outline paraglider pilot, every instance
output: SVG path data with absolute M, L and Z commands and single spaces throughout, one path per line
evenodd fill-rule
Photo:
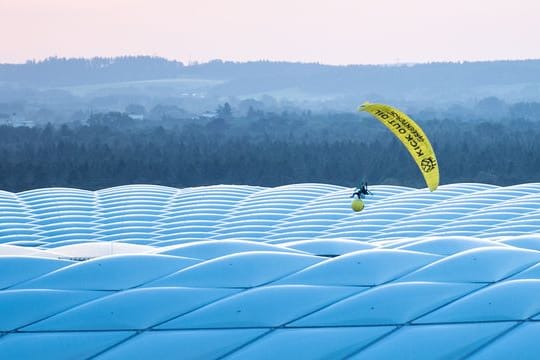
M 368 190 L 367 185 L 368 185 L 367 182 L 362 182 L 360 186 L 356 188 L 354 193 L 351 195 L 351 199 L 352 198 L 356 195 L 358 199 L 364 199 L 365 197 L 365 195 L 372 195 L 372 193 Z

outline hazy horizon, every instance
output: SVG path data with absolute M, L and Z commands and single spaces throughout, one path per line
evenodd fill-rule
M 540 13 L 540 3 L 532 0 L 519 1 L 519 6 L 500 0 L 493 1 L 483 0 L 472 2 L 458 0 L 442 4 L 423 0 L 411 0 L 405 4 L 385 0 L 376 2 L 339 0 L 331 4 L 310 2 L 306 0 L 261 2 L 256 3 L 245 0 L 232 0 L 224 3 L 207 0 L 158 0 L 154 1 L 132 0 L 97 1 L 90 3 L 74 3 L 67 0 L 55 0 L 44 3 L 37 0 L 23 0 L 18 2 L 0 1 L 0 12 L 4 15 L 0 27 L 0 40 L 4 45 L 0 50 L 0 63 L 23 63 L 29 60 L 40 60 L 50 57 L 83 58 L 140 55 L 157 56 L 186 63 L 205 62 L 215 59 L 239 62 L 266 60 L 336 65 L 399 64 L 417 63 L 540 59 L 540 48 L 530 42 L 537 29 L 536 14 Z
M 120 55 L 102 56 L 79 56 L 75 57 L 53 55 L 40 58 L 29 58 L 21 61 L 11 62 L 0 62 L 0 65 L 13 65 L 24 64 L 30 62 L 42 62 L 51 59 L 82 59 L 89 60 L 101 58 L 105 59 L 109 58 L 113 59 L 116 58 L 131 57 L 135 58 L 140 57 L 154 57 L 161 58 L 168 61 L 174 61 L 183 63 L 186 66 L 209 63 L 216 61 L 240 63 L 263 62 L 289 63 L 306 64 L 316 64 L 324 66 L 390 66 L 394 65 L 399 66 L 432 64 L 439 63 L 448 63 L 455 64 L 481 62 L 516 61 L 535 61 L 540 60 L 540 56 L 536 58 L 527 58 L 511 59 L 513 58 L 466 60 L 437 60 L 421 62 L 401 62 L 349 64 L 337 64 L 325 63 L 317 61 L 301 61 L 277 59 L 272 60 L 268 59 L 239 60 L 218 58 L 201 61 L 193 61 L 189 62 L 181 59 L 177 59 L 169 58 L 153 54 L 118 54 Z

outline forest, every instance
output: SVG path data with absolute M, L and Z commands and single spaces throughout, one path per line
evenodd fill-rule
M 213 118 L 183 119 L 165 119 L 161 122 L 138 121 L 121 112 L 95 113 L 84 123 L 26 127 L 0 126 L 0 189 L 15 192 L 44 187 L 71 187 L 93 190 L 119 185 L 141 183 L 180 187 L 220 184 L 241 184 L 269 186 L 308 182 L 353 186 L 366 179 L 371 184 L 389 184 L 425 188 L 421 174 L 405 149 L 382 124 L 369 117 L 352 113 L 313 114 L 308 111 L 296 113 L 270 113 L 252 110 L 245 116 L 235 118 L 225 105 Z M 540 181 L 540 127 L 538 122 L 517 117 L 502 121 L 439 119 L 423 119 L 419 122 L 429 137 L 437 154 L 442 183 L 475 182 L 503 185 Z

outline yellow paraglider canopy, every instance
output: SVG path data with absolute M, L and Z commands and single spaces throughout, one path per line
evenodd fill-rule
M 402 142 L 416 162 L 421 172 L 430 191 L 434 191 L 439 185 L 439 170 L 435 154 L 431 145 L 427 137 L 421 128 L 410 118 L 402 112 L 390 106 L 381 104 L 372 104 L 366 102 L 360 106 L 359 111 L 365 111 L 371 114 L 382 123 Z

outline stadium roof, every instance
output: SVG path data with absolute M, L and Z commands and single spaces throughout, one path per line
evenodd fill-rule
M 481 184 L 442 185 L 436 192 L 392 186 L 373 186 L 362 213 L 353 213 L 350 206 L 351 189 L 323 184 L 297 184 L 274 188 L 223 185 L 183 189 L 144 185 L 123 186 L 94 192 L 71 189 L 38 189 L 21 193 L 0 192 L 0 354 L 6 358 L 68 359 L 79 358 L 115 359 L 120 358 L 229 358 L 233 359 L 296 358 L 427 358 L 534 358 L 539 349 L 540 313 L 540 183 L 503 187 Z

